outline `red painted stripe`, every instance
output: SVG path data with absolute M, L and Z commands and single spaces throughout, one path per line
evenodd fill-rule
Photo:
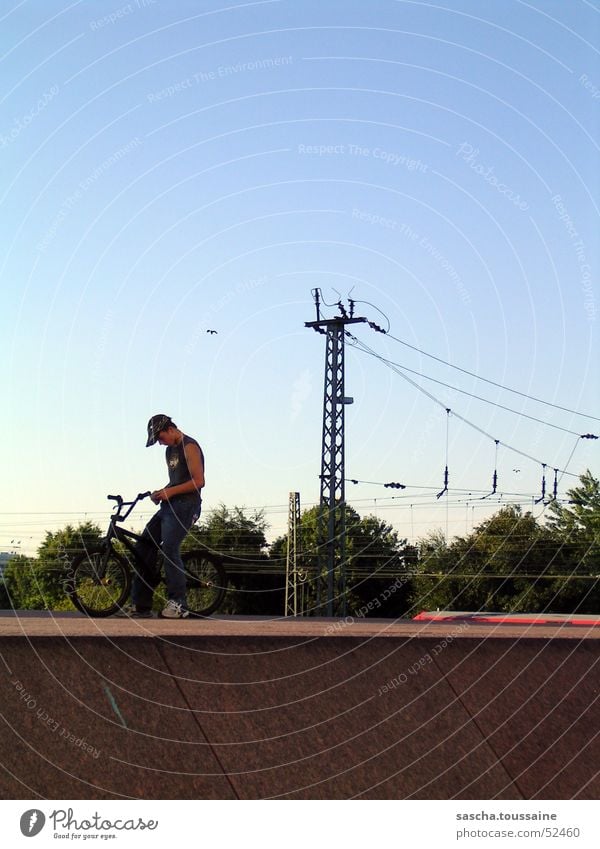
M 587 627 L 600 627 L 600 618 L 579 619 L 575 618 L 571 619 L 567 618 L 562 619 L 540 615 L 496 615 L 492 616 L 484 614 L 468 613 L 453 615 L 441 615 L 423 611 L 414 617 L 414 621 L 429 621 L 444 622 L 471 621 L 475 623 L 504 624 L 544 624 L 565 625 Z

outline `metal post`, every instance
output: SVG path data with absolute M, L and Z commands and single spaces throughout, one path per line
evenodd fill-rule
M 336 614 L 346 616 L 345 497 L 345 405 L 352 403 L 353 399 L 345 397 L 344 374 L 344 341 L 346 324 L 364 322 L 367 318 L 349 317 L 340 303 L 341 316 L 331 319 L 321 319 L 318 291 L 316 289 L 315 302 L 317 310 L 317 322 L 307 322 L 306 326 L 326 335 L 326 342 L 323 417 L 318 534 L 316 613 L 332 617 Z M 323 589 L 326 589 L 326 604 L 322 600 Z
M 298 584 L 299 576 L 298 563 L 301 545 L 300 506 L 300 494 L 296 492 L 289 493 L 288 533 L 286 571 L 285 616 L 295 616 L 302 613 L 303 607 L 302 599 L 298 602 Z
M 345 569 L 345 539 L 344 432 L 344 322 L 336 322 L 327 327 L 323 419 L 323 434 L 320 487 L 319 543 L 325 540 L 325 561 L 327 594 L 326 615 L 331 617 L 341 600 L 337 593 L 335 574 L 339 570 L 341 585 Z M 328 528 L 326 538 L 323 532 L 325 522 Z

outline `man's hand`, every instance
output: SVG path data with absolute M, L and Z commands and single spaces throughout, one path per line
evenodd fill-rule
M 151 499 L 155 504 L 159 504 L 160 502 L 168 500 L 168 496 L 165 488 L 158 490 L 151 493 Z

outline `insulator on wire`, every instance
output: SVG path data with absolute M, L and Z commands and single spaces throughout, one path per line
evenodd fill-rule
M 451 408 L 446 408 L 446 416 L 447 414 L 446 423 L 446 462 L 444 478 L 444 488 L 437 494 L 436 498 L 439 499 L 443 495 L 448 492 L 448 487 L 449 477 L 448 468 L 449 446 L 449 423 L 451 411 Z
M 496 494 L 497 492 L 497 481 L 498 483 L 497 466 L 498 452 L 499 440 L 495 438 L 495 460 L 494 467 L 495 465 L 492 481 L 492 491 L 486 495 L 479 500 L 484 500 Z
M 437 494 L 436 498 L 438 499 L 448 491 L 449 475 L 448 470 L 448 466 L 445 467 L 444 482 L 444 488 Z
M 584 434 L 580 436 L 580 438 L 585 439 L 591 439 L 595 440 L 599 438 L 598 436 L 590 433 L 586 434 Z
M 494 465 L 495 465 L 493 477 L 493 485 L 492 494 L 496 494 L 497 490 L 497 467 L 498 453 L 499 439 L 495 439 L 495 461 Z
M 317 321 L 321 320 L 320 319 L 320 289 L 316 288 L 312 290 L 312 292 L 314 299 L 316 310 L 317 317 Z
M 384 488 L 404 489 L 407 487 L 397 482 L 390 482 L 384 484 Z
M 542 479 L 542 484 L 541 497 L 533 502 L 537 504 L 541 502 L 544 502 L 546 493 L 546 465 L 545 463 L 541 465 L 543 470 Z

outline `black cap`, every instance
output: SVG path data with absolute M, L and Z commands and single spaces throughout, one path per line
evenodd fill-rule
M 160 432 L 168 429 L 173 423 L 170 417 L 165 414 L 158 414 L 151 417 L 148 422 L 147 429 L 148 439 L 147 437 L 146 447 L 154 445 Z

